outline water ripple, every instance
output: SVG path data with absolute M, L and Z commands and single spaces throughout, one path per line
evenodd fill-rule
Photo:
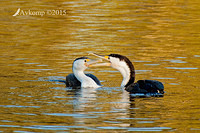
M 199 68 L 191 67 L 164 67 L 168 69 L 172 69 L 185 70 L 192 70 L 197 69 Z
M 145 127 L 141 128 L 127 127 L 116 127 L 110 126 L 108 127 L 98 127 L 96 128 L 103 129 L 107 129 L 111 130 L 118 129 L 122 129 L 130 131 L 158 131 L 169 130 L 173 128 L 165 127 Z
M 164 61 L 168 61 L 172 63 L 187 63 L 187 62 L 180 60 L 162 60 Z
M 0 107 L 14 108 L 40 108 L 40 106 L 29 106 L 15 105 L 0 105 Z

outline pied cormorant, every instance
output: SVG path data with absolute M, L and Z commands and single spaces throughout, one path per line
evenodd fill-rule
M 125 90 L 131 93 L 145 93 L 143 94 L 149 93 L 164 94 L 164 87 L 162 83 L 158 81 L 154 80 L 139 80 L 135 83 L 134 84 L 135 78 L 135 70 L 133 65 L 129 59 L 125 56 L 117 54 L 111 54 L 106 56 L 98 55 L 93 53 L 89 53 L 91 54 L 106 60 L 110 62 L 108 63 L 104 63 L 93 65 L 96 66 L 110 66 L 118 70 L 122 74 L 123 78 L 123 80 L 121 84 L 121 87 L 125 88 Z
M 100 61 L 101 60 L 94 61 L 90 59 L 87 57 L 79 57 L 81 58 L 76 58 L 73 63 L 72 69 L 73 71 L 73 73 L 72 73 L 67 76 L 66 77 L 66 87 L 81 88 L 79 87 L 86 88 L 97 88 L 101 86 L 101 84 L 97 77 L 91 74 L 85 74 L 84 71 L 85 70 L 91 65 Z

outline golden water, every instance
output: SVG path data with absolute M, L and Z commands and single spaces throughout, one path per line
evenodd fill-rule
M 194 0 L 190 1 L 182 0 L 177 1 L 171 0 L 164 0 L 160 1 L 150 0 L 126 0 L 120 1 L 116 0 L 112 1 L 102 0 L 91 1 L 71 0 L 61 0 L 58 2 L 52 0 L 40 1 L 7 1 L 3 0 L 0 4 L 1 5 L 0 44 L 0 132 L 81 132 L 107 132 L 148 131 L 195 132 L 200 131 L 200 46 L 200 0 Z M 94 74 L 102 81 L 103 87 L 96 90 L 84 90 L 76 91 L 66 88 L 64 84 L 55 81 L 64 79 L 66 75 L 72 72 L 71 68 L 73 60 L 78 57 L 84 56 L 88 56 L 88 52 L 93 52 L 106 55 L 113 53 L 117 53 L 127 56 L 134 64 L 136 71 L 136 80 L 143 79 L 151 79 L 158 80 L 164 83 L 166 93 L 163 98 L 138 98 L 130 100 L 129 96 L 119 88 L 122 78 L 119 72 L 109 67 L 91 68 L 86 71 Z M 44 16 L 29 14 L 26 15 L 21 12 L 28 12 L 29 10 L 33 12 L 45 12 Z M 20 14 L 13 16 L 13 15 L 20 7 Z M 54 14 L 57 9 L 59 14 Z

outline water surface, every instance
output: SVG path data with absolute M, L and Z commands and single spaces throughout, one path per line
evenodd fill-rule
M 59 2 L 48 0 L 44 2 L 40 1 L 7 1 L 3 0 L 1 3 L 0 46 L 0 132 L 115 132 L 130 132 L 134 131 L 141 132 L 157 132 L 198 132 L 200 129 L 200 86 L 199 82 L 200 74 L 200 18 L 200 3 L 198 0 L 188 1 L 183 0 L 177 1 L 170 1 L 166 0 L 158 1 L 151 0 L 117 1 L 80 1 L 76 0 L 68 1 L 60 0 Z M 66 75 L 72 72 L 72 63 L 75 58 L 83 56 L 88 56 L 88 52 L 93 52 L 107 55 L 111 53 L 117 53 L 127 56 L 134 64 L 136 71 L 136 80 L 143 79 L 151 79 L 163 82 L 166 92 L 164 97 L 160 98 L 155 97 L 147 98 L 132 98 L 124 91 L 119 87 L 121 83 L 122 78 L 119 72 L 114 69 L 107 67 L 91 68 L 86 71 L 96 75 L 101 81 L 104 86 L 97 89 L 88 89 L 74 90 L 70 88 L 66 88 L 64 84 L 56 81 L 59 80 L 64 80 Z M 21 14 L 13 16 L 19 8 L 24 11 L 46 11 L 60 10 L 67 12 L 61 15 L 46 14 L 42 16 L 36 15 L 25 15 Z

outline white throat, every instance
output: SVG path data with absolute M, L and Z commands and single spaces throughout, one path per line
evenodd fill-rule
M 85 75 L 83 71 L 78 71 L 73 69 L 73 72 L 75 76 L 81 83 L 81 87 L 86 88 L 97 88 L 101 86 L 97 85 L 97 83 L 91 78 Z
M 121 87 L 123 87 L 127 84 L 130 79 L 130 69 L 126 63 L 124 62 L 120 62 L 120 67 L 116 66 L 117 67 L 113 66 L 113 67 L 120 71 L 120 72 L 122 75 L 123 79 L 121 85 Z
M 121 72 L 123 79 L 121 85 L 121 87 L 123 87 L 127 84 L 130 79 L 130 73 L 129 69 L 124 69 L 123 71 L 123 69 L 119 72 Z

